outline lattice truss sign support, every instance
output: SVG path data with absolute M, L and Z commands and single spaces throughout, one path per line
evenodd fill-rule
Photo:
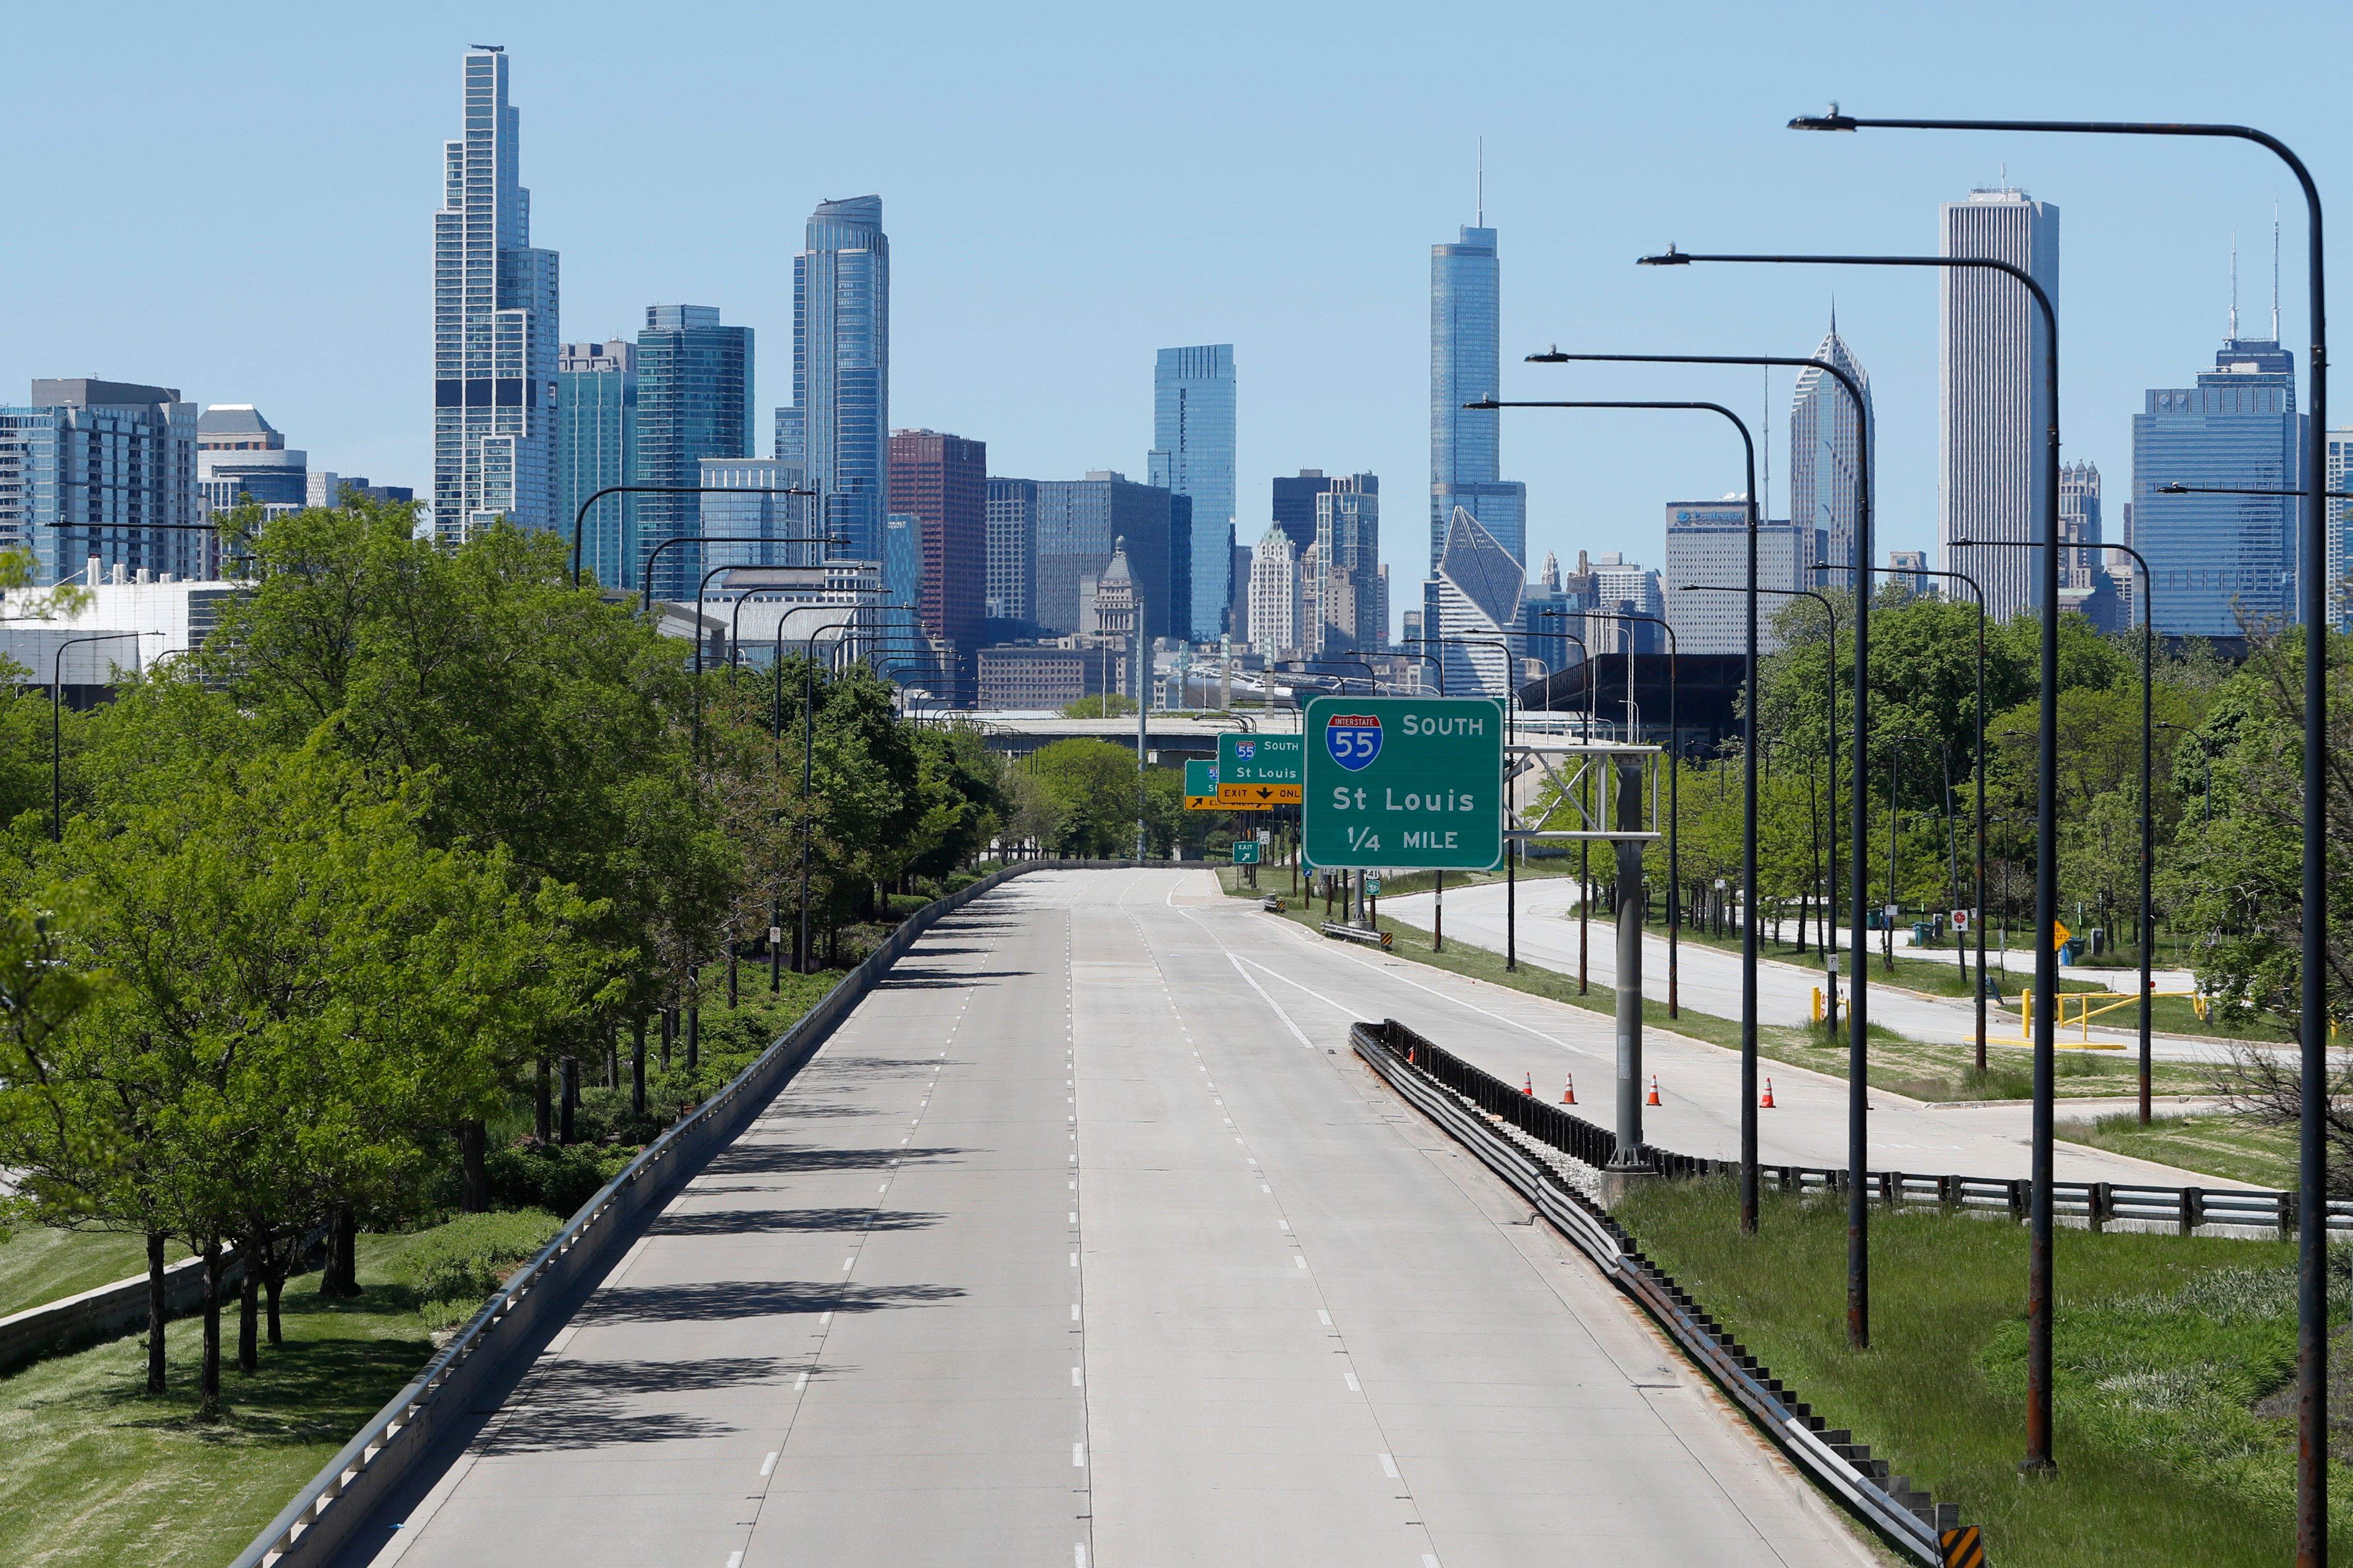
M 1592 741 L 1512 741 L 1505 745 L 1507 779 L 1515 782 L 1533 769 L 1544 774 L 1535 793 L 1534 810 L 1522 812 L 1513 788 L 1506 787 L 1507 841 L 1654 842 L 1666 837 L 1658 831 L 1620 830 L 1607 826 L 1611 794 L 1606 774 L 1615 759 L 1661 755 L 1662 746 Z M 1657 772 L 1652 770 L 1650 820 L 1659 821 Z M 1599 808 L 1588 812 L 1584 797 L 1588 779 Z

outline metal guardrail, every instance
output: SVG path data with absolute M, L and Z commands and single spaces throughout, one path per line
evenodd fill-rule
M 1321 932 L 1324 937 L 1346 940 L 1366 945 L 1371 945 L 1388 949 L 1393 945 L 1394 933 L 1376 931 L 1343 922 L 1326 921 L 1321 924 Z
M 2187 1235 L 2206 1226 L 2275 1229 L 2284 1239 L 2295 1234 L 2301 1207 L 2298 1194 L 2290 1192 L 2108 1183 L 2055 1182 L 2054 1215 L 2083 1219 L 2095 1231 L 2116 1221 L 2170 1225 Z M 1588 1165 L 1607 1166 L 1618 1155 L 1615 1133 L 1486 1073 L 1393 1020 L 1386 1025 L 1408 1062 L 1493 1116 Z M 2005 1213 L 2024 1223 L 2031 1188 L 2028 1180 L 1867 1170 L 1864 1175 L 1884 1205 Z M 1761 1164 L 1759 1180 L 1789 1193 L 1845 1192 L 1849 1179 L 1846 1168 Z M 1643 1153 L 1663 1174 L 1687 1178 L 1736 1170 L 1736 1162 L 1685 1155 L 1646 1144 Z M 2353 1234 L 2353 1198 L 2327 1200 L 2325 1223 L 2329 1232 Z
M 567 1307 L 578 1288 L 608 1258 L 628 1221 L 659 1203 L 707 1155 L 732 1141 L 811 1056 L 839 1021 L 934 922 L 1013 878 L 1038 870 L 1139 868 L 1140 862 L 1038 859 L 1004 868 L 914 913 L 733 1080 L 662 1135 L 577 1211 L 546 1247 L 510 1278 L 496 1295 L 414 1381 L 380 1411 L 246 1549 L 231 1568 L 263 1568 L 290 1561 L 317 1563 L 354 1536 L 376 1505 L 466 1417 L 477 1393 L 510 1366 L 533 1330 Z
M 1933 1568 L 1942 1568 L 1947 1542 L 1963 1533 L 1957 1503 L 1937 1504 L 1844 1429 L 1831 1427 L 1641 1250 L 1629 1232 L 1502 1129 L 1516 1128 L 1530 1144 L 1544 1141 L 1528 1123 L 1558 1126 L 1529 1112 L 1558 1111 L 1460 1061 L 1398 1023 L 1354 1025 L 1350 1043 L 1407 1100 L 1448 1131 L 1532 1204 L 1647 1312 L 1807 1473 L 1838 1496 L 1905 1552 Z M 1725 1163 L 1671 1156 L 1684 1173 L 1699 1173 Z M 1604 1139 L 1610 1135 L 1563 1112 L 1563 1120 Z M 1561 1148 L 1571 1158 L 1588 1164 L 1587 1157 Z M 1586 1136 L 1583 1148 L 1599 1147 Z

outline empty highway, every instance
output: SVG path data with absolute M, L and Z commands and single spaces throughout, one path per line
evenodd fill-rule
M 604 1565 L 1231 1564 L 1498 1568 L 1556 1561 L 1866 1565 L 1873 1554 L 1584 1262 L 1453 1145 L 1405 1110 L 1346 1050 L 1348 1012 L 1480 1023 L 1454 999 L 1216 895 L 1203 872 L 1094 871 L 1022 877 L 935 926 L 738 1142 L 670 1204 L 532 1366 L 391 1505 L 343 1563 Z

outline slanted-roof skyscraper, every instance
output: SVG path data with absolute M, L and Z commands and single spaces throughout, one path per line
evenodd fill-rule
M 464 135 L 444 143 L 445 204 L 435 216 L 435 467 L 433 518 L 437 538 L 450 545 L 498 515 L 535 529 L 555 526 L 554 378 L 558 339 L 558 260 L 556 252 L 530 247 L 529 194 L 518 182 L 519 113 L 508 102 L 508 58 L 501 47 L 470 49 L 464 57 Z
M 1862 460 L 1873 430 L 1868 417 L 1862 421 L 1842 383 L 1817 368 L 1806 367 L 1796 379 L 1790 414 L 1790 522 L 1801 530 L 1820 530 L 1827 552 L 1820 558 L 1847 568 L 1847 572 L 1822 574 L 1831 586 L 1852 587 L 1857 550 Z M 1833 315 L 1828 333 L 1810 357 L 1828 362 L 1854 378 L 1863 391 L 1863 415 L 1871 413 L 1870 378 L 1838 331 Z M 1798 587 L 1813 585 L 1812 562 L 1808 560 Z M 1812 533 L 1800 535 L 1810 545 Z
M 828 531 L 843 536 L 842 552 L 858 559 L 877 559 L 888 496 L 890 298 L 889 253 L 879 195 L 820 204 L 807 221 L 804 252 L 794 258 L 793 403 L 776 411 L 776 457 L 802 463 L 814 487 L 824 492 Z
M 1464 409 L 1465 403 L 1499 395 L 1499 268 L 1495 229 L 1465 226 L 1457 243 L 1431 247 L 1431 488 L 1430 555 L 1433 571 L 1447 547 L 1452 516 L 1458 507 L 1478 520 L 1485 532 L 1517 562 L 1525 559 L 1525 486 L 1499 479 L 1499 414 Z
M 1158 350 L 1155 385 L 1155 447 L 1147 456 L 1147 483 L 1192 498 L 1192 533 L 1189 554 L 1189 637 L 1196 641 L 1215 640 L 1227 627 L 1236 507 L 1236 383 L 1231 344 L 1213 344 Z
M 1989 268 L 1940 268 L 1939 539 L 2030 542 L 2048 538 L 2039 479 L 2049 418 L 2044 370 L 2051 349 L 2042 316 L 2031 294 L 2014 279 Z M 1975 189 L 1967 200 L 1940 207 L 1939 255 L 1998 258 L 2025 270 L 2058 303 L 2059 211 L 2013 187 Z M 2040 576 L 2034 552 L 2003 548 L 1953 552 L 1946 563 L 1974 576 L 1983 586 L 1989 616 L 2002 620 L 2038 602 Z
M 1442 642 L 1435 652 L 1444 669 L 1444 686 L 1450 694 L 1504 697 L 1516 684 L 1515 640 L 1525 582 L 1523 566 L 1465 507 L 1455 508 L 1447 543 L 1434 572 L 1426 605 L 1425 624 L 1436 623 L 1425 635 L 1432 638 L 1495 640 Z

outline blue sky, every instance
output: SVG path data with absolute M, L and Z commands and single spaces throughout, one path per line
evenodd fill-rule
M 1153 7 L 441 5 L 248 5 L 217 17 L 141 4 L 108 14 L 22 6 L 12 18 L 13 220 L 0 229 L 0 399 L 21 398 L 30 376 L 94 374 L 176 385 L 197 402 L 256 402 L 317 467 L 420 488 L 429 482 L 429 239 L 442 140 L 459 132 L 459 54 L 477 41 L 508 47 L 536 242 L 562 252 L 565 338 L 634 332 L 649 302 L 711 303 L 757 330 L 759 432 L 789 390 L 790 258 L 817 200 L 880 192 L 894 251 L 892 420 L 986 439 L 994 472 L 1052 479 L 1107 466 L 1143 477 L 1156 347 L 1214 341 L 1236 344 L 1243 537 L 1263 530 L 1270 477 L 1305 467 L 1380 473 L 1399 607 L 1426 566 L 1428 247 L 1472 220 L 1476 142 L 1485 138 L 1487 221 L 1501 233 L 1505 359 L 1553 343 L 1616 352 L 1809 353 L 1831 310 L 1874 380 L 1883 549 L 1933 544 L 1936 305 L 1929 274 L 1756 268 L 1636 269 L 1633 258 L 1655 247 L 1932 252 L 1936 205 L 1999 174 L 2060 206 L 2064 451 L 2098 463 L 2115 497 L 2129 483 L 2129 420 L 2146 386 L 2184 384 L 2223 333 L 2232 234 L 2250 329 L 2268 319 L 2273 204 L 2283 211 L 2283 334 L 2306 342 L 2303 209 L 2285 170 L 2244 145 L 1899 133 L 1809 137 L 1780 127 L 1833 98 L 1862 114 L 2226 120 L 2261 124 L 2299 148 L 2353 233 L 2344 80 L 2353 8 L 2337 5 L 1200 5 Z M 1504 471 L 1530 485 L 1531 552 L 1619 550 L 1657 564 L 1663 502 L 1736 489 L 1738 455 L 1724 433 L 1675 416 L 1506 416 Z M 1771 417 L 1774 510 L 1786 509 L 1788 376 L 1753 372 L 1548 368 L 1506 364 L 1505 396 L 1710 396 Z M 2340 258 L 2331 284 L 2353 342 L 2353 296 Z

